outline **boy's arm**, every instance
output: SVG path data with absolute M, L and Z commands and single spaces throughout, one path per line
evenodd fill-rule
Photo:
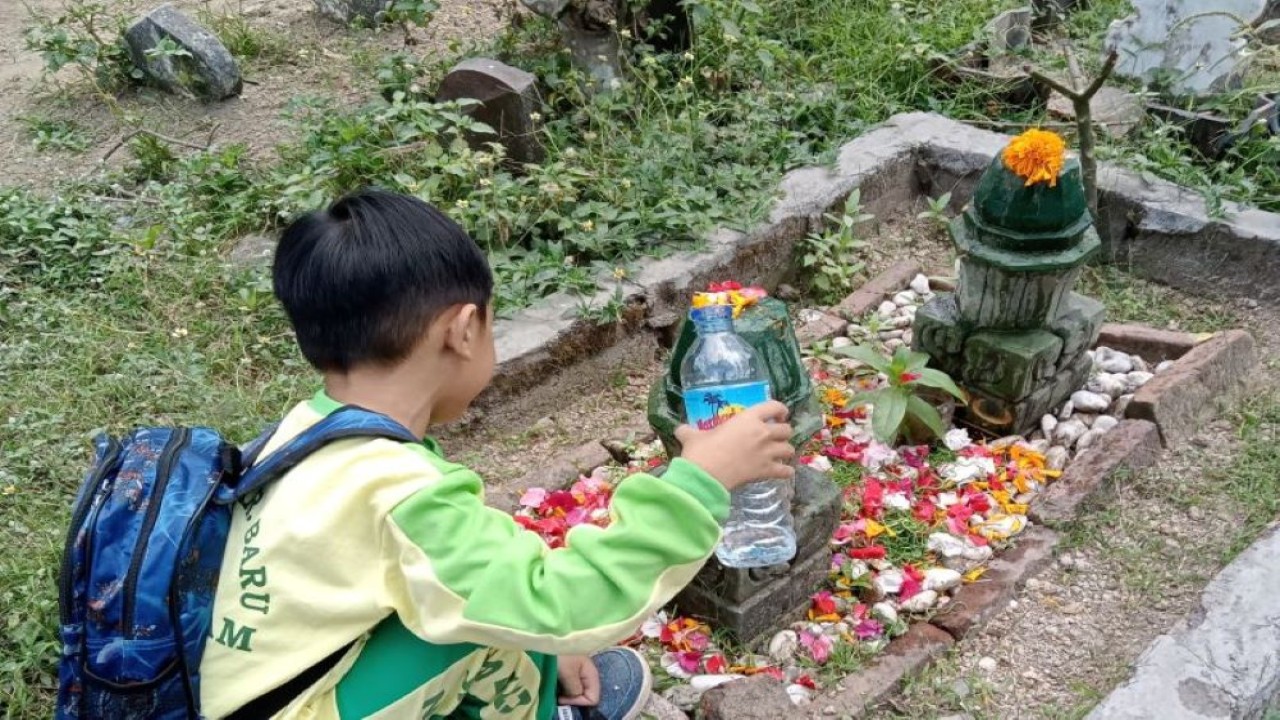
M 389 514 L 387 557 L 395 561 L 388 571 L 392 601 L 406 625 L 423 639 L 441 644 L 465 642 L 557 654 L 593 653 L 631 634 L 642 621 L 690 582 L 720 540 L 720 524 L 728 514 L 729 494 L 718 482 L 692 463 L 677 458 L 663 477 L 639 474 L 618 485 L 611 504 L 612 524 L 606 529 L 582 525 L 568 532 L 566 546 L 552 551 L 537 535 L 520 527 L 510 515 L 483 505 L 481 480 L 474 472 L 427 455 L 444 476 L 400 502 Z

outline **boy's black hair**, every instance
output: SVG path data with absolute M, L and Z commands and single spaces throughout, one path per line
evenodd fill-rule
M 393 364 L 406 356 L 440 312 L 453 305 L 471 303 L 487 309 L 494 284 L 486 256 L 465 231 L 436 208 L 414 197 L 369 189 L 345 196 L 328 208 L 300 216 L 284 230 L 273 261 L 273 288 L 293 325 L 302 354 L 320 371 L 346 371 L 362 363 Z

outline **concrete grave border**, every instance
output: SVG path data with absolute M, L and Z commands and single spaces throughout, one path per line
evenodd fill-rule
M 951 211 L 958 212 L 969 199 L 979 177 L 1007 141 L 1006 135 L 975 128 L 930 112 L 901 114 L 841 147 L 833 167 L 803 167 L 789 172 L 779 184 L 777 201 L 765 222 L 745 233 L 721 228 L 710 233 L 703 247 L 641 262 L 623 287 L 626 306 L 622 322 L 603 326 L 578 317 L 584 303 L 599 307 L 615 298 L 612 281 L 586 300 L 557 293 L 495 325 L 499 361 L 494 384 L 478 401 L 480 409 L 519 400 L 530 414 L 558 405 L 568 391 L 587 391 L 600 369 L 616 365 L 620 358 L 655 352 L 670 341 L 690 294 L 716 279 L 734 279 L 773 288 L 791 271 L 796 243 L 824 225 L 823 214 L 837 210 L 853 189 L 860 189 L 864 209 L 881 219 L 912 209 L 922 198 L 951 193 Z M 1107 163 L 1100 164 L 1100 230 L 1105 258 L 1138 276 L 1204 295 L 1247 296 L 1271 303 L 1280 300 L 1280 215 L 1224 203 L 1224 216 L 1212 216 L 1200 195 L 1171 183 Z M 848 316 L 864 306 L 867 295 L 849 300 L 833 314 Z M 834 333 L 838 326 L 832 318 L 828 325 Z

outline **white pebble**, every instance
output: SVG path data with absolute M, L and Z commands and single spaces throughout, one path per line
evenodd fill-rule
M 962 577 L 960 573 L 954 570 L 945 568 L 935 567 L 925 571 L 924 587 L 926 590 L 943 591 L 948 590 L 957 586 L 961 583 Z
M 1069 450 L 1062 446 L 1053 446 L 1046 453 L 1046 468 L 1050 470 L 1059 471 L 1064 469 L 1070 458 Z
M 798 648 L 798 637 L 797 633 L 791 630 L 782 630 L 776 634 L 770 641 L 768 648 L 768 654 L 774 660 L 781 663 L 788 661 L 794 656 Z
M 1158 373 L 1162 372 L 1166 370 L 1173 365 L 1173 361 L 1169 360 L 1166 360 L 1159 363 L 1155 368 L 1155 372 Z
M 1113 373 L 1128 373 L 1134 368 L 1130 356 L 1105 347 L 1098 347 L 1094 355 L 1094 364 L 1096 368 L 1104 372 Z
M 1088 428 L 1079 419 L 1073 419 L 1060 423 L 1056 428 L 1052 438 L 1055 444 L 1069 448 L 1083 435 L 1087 432 Z
M 849 337 L 836 337 L 831 340 L 831 347 L 834 349 L 852 346 L 854 343 Z
M 746 676 L 735 674 L 720 674 L 714 675 L 708 674 L 706 675 L 695 675 L 689 679 L 689 683 L 695 690 L 705 692 L 705 691 L 723 684 L 745 677 Z
M 1074 412 L 1074 405 L 1069 399 L 1059 411 L 1057 416 L 1059 420 L 1066 420 L 1070 418 Z
M 893 302 L 895 305 L 900 307 L 915 304 L 917 301 L 917 297 L 915 293 L 909 290 L 897 293 L 893 298 Z
M 1043 454 L 1047 452 L 1050 447 L 1050 440 L 1046 438 L 1040 438 L 1029 443 L 1029 447 L 1036 452 Z
M 891 624 L 896 622 L 898 618 L 898 612 L 891 603 L 883 601 L 873 605 L 871 609 L 871 615 L 876 618 L 887 624 Z
M 1111 405 L 1110 398 L 1085 390 L 1077 391 L 1071 395 L 1071 402 L 1076 410 L 1083 412 L 1096 413 L 1104 412 Z
M 907 314 L 903 314 L 893 318 L 889 324 L 892 328 L 903 329 L 910 327 L 914 320 L 913 316 Z
M 1118 376 L 1107 373 L 1099 373 L 1090 379 L 1085 387 L 1087 391 L 1113 398 L 1118 397 L 1126 392 L 1126 376 Z
M 1077 452 L 1082 452 L 1092 446 L 1100 438 L 1105 434 L 1106 430 L 1091 429 L 1078 440 L 1076 447 Z
M 1133 368 L 1133 371 L 1141 372 L 1145 372 L 1149 371 L 1148 363 L 1142 358 L 1136 355 L 1131 355 L 1130 357 Z
M 1125 377 L 1125 393 L 1132 393 L 1149 381 L 1154 377 L 1154 373 L 1142 371 L 1135 371 L 1128 373 Z
M 994 658 L 988 657 L 983 657 L 978 662 L 978 668 L 984 672 L 994 672 L 998 667 L 998 663 Z
M 910 289 L 914 292 L 920 295 L 924 295 L 930 291 L 928 278 L 923 274 L 917 274 L 912 280 L 910 284 Z
M 873 580 L 873 585 L 877 591 L 884 595 L 895 594 L 900 590 L 904 580 L 904 575 L 902 571 L 896 568 L 890 568 L 879 573 Z
M 904 612 L 915 613 L 921 613 L 933 608 L 937 601 L 938 597 L 938 592 L 931 590 L 924 590 L 905 601 L 899 604 L 899 609 Z
M 893 301 L 883 301 L 877 309 L 878 314 L 886 318 L 892 316 L 896 311 L 898 306 Z
M 1119 423 L 1118 419 L 1109 415 L 1102 415 L 1097 417 L 1090 429 L 1096 431 L 1106 432 L 1116 427 Z
M 1128 407 L 1134 396 L 1131 394 L 1126 394 L 1118 398 L 1111 408 L 1111 414 L 1117 418 L 1124 417 Z
M 891 352 L 896 350 L 897 348 L 905 346 L 906 343 L 900 338 L 893 338 L 884 342 L 884 347 Z
M 1045 414 L 1040 421 L 1040 428 L 1046 437 L 1051 437 L 1054 430 L 1060 421 L 1053 414 Z
M 882 340 L 888 340 L 902 337 L 904 331 L 900 329 L 895 329 L 893 330 L 886 330 L 878 333 L 878 337 Z

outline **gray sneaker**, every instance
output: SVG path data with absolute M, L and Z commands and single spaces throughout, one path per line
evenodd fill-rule
M 639 717 L 649 698 L 652 687 L 652 675 L 648 665 L 642 656 L 634 649 L 618 647 L 594 655 L 592 659 L 599 673 L 601 689 L 600 703 L 594 707 L 560 706 L 557 710 L 556 720 L 635 720 Z

